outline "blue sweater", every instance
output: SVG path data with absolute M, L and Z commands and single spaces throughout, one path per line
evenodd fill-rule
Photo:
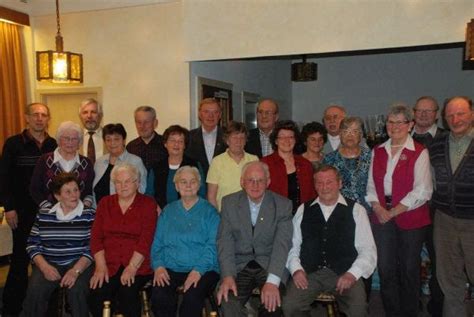
M 151 258 L 153 270 L 161 266 L 174 271 L 186 273 L 196 269 L 202 276 L 205 272 L 212 271 L 219 272 L 217 257 L 216 242 L 217 230 L 219 225 L 220 219 L 216 209 L 204 199 L 199 198 L 198 202 L 188 211 L 185 210 L 181 200 L 174 201 L 166 206 L 161 215 L 158 222 L 151 251 Z
M 28 239 L 26 250 L 31 259 L 40 254 L 44 257 L 47 262 L 62 266 L 68 265 L 76 261 L 82 256 L 89 258 L 92 262 L 93 259 L 90 253 L 90 239 L 91 229 L 95 216 L 95 210 L 90 208 L 85 207 L 81 215 L 76 217 L 69 221 L 58 220 L 55 212 L 49 213 L 52 206 L 49 202 L 39 212 Z

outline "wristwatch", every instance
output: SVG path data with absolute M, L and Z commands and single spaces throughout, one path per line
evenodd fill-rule
M 74 273 L 78 276 L 82 273 L 81 270 L 77 269 L 76 270 L 75 268 Z

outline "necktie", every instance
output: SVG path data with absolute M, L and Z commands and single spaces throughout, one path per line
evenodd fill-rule
M 87 156 L 91 161 L 93 165 L 95 162 L 96 157 L 94 141 L 93 140 L 93 134 L 96 132 L 92 131 L 88 131 L 89 137 L 87 149 Z

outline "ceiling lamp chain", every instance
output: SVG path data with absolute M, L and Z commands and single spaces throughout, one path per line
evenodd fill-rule
M 36 52 L 37 80 L 42 81 L 47 81 L 55 83 L 83 83 L 83 63 L 82 54 L 80 54 L 64 51 L 63 46 L 63 38 L 61 32 L 59 6 L 59 0 L 56 0 L 56 20 L 57 24 L 56 45 L 56 51 L 49 50 L 47 51 L 40 51 Z

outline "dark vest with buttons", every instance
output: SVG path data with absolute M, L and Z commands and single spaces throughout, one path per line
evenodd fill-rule
M 474 219 L 474 139 L 470 144 L 456 171 L 452 171 L 449 153 L 449 133 L 439 138 L 435 138 L 429 149 L 430 155 L 430 159 L 435 175 L 436 184 L 432 199 L 433 207 L 454 218 L 469 219 Z
M 358 254 L 354 246 L 355 234 L 355 222 L 353 216 L 353 208 L 355 202 L 346 198 L 347 206 L 338 204 L 326 222 L 319 204 L 310 205 L 314 200 L 306 203 L 301 224 L 302 240 L 300 255 L 301 264 L 307 273 L 315 272 L 325 267 L 329 268 L 338 275 L 347 271 L 352 265 Z

